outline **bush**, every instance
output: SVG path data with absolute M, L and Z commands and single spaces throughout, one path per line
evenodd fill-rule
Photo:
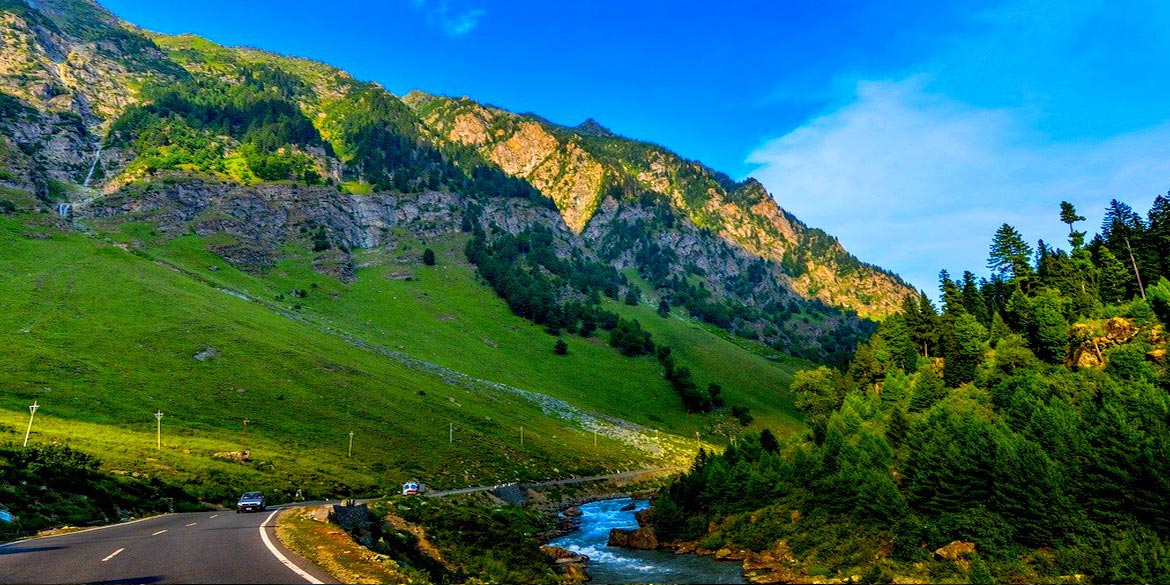
M 734 406 L 731 410 L 732 414 L 742 426 L 748 426 L 754 421 L 754 417 L 752 416 L 748 407 L 742 406 Z
M 424 251 L 422 258 L 423 262 L 426 266 L 434 266 L 436 263 L 436 259 L 434 251 L 427 247 Z

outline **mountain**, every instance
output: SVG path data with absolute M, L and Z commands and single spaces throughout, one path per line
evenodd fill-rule
M 771 276 L 805 299 L 818 299 L 830 305 L 854 310 L 864 316 L 884 316 L 897 310 L 903 296 L 914 292 L 899 278 L 850 256 L 831 235 L 810 228 L 782 209 L 760 183 L 752 178 L 739 183 L 694 161 L 685 160 L 665 148 L 616 136 L 592 119 L 572 128 L 555 125 L 533 115 L 519 115 L 464 99 L 443 98 L 415 92 L 404 97 L 442 141 L 471 146 L 510 175 L 525 179 L 555 201 L 565 223 L 576 234 L 586 234 L 594 245 L 602 247 L 613 238 L 617 223 L 637 224 L 641 218 L 628 209 L 647 199 L 667 205 L 670 213 L 749 257 L 765 259 L 783 269 Z M 683 257 L 672 269 L 682 270 L 690 258 Z
M 322 63 L 139 30 L 86 0 L 0 0 L 0 223 L 8 256 L 1 260 L 6 326 L 0 334 L 11 391 L 1 395 L 5 432 L 16 433 L 28 400 L 42 400 L 54 440 L 84 436 L 119 469 L 172 476 L 212 465 L 207 498 L 223 497 L 242 476 L 290 490 L 309 466 L 337 454 L 316 444 L 348 427 L 395 449 L 355 453 L 355 466 L 329 462 L 320 492 L 339 494 L 424 474 L 442 484 L 656 465 L 682 460 L 695 432 L 720 443 L 753 426 L 785 432 L 801 427 L 786 386 L 808 360 L 840 363 L 875 327 L 867 318 L 889 314 L 911 290 L 900 279 L 847 255 L 834 238 L 793 218 L 754 180 L 738 182 L 657 146 L 622 138 L 592 120 L 574 128 L 465 101 L 416 93 L 402 98 Z M 162 401 L 184 414 L 173 419 L 200 447 L 144 461 L 139 451 L 119 449 L 111 436 L 143 440 L 130 411 L 154 412 Z M 251 430 L 267 464 L 207 462 L 214 453 L 234 451 L 241 418 L 266 419 Z M 448 421 L 476 437 L 477 447 L 443 443 Z M 527 448 L 512 444 L 519 427 L 529 430 Z M 567 341 L 568 355 L 555 355 L 553 334 Z M 414 444 L 445 456 L 439 459 L 411 451 Z M 603 437 L 599 448 L 586 439 L 593 430 Z M 464 460 L 458 471 L 441 461 Z

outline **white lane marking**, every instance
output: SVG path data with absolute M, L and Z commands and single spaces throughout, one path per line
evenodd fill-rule
M 213 519 L 218 517 L 219 515 L 220 514 L 211 515 L 209 519 Z
M 164 529 L 153 533 L 151 536 L 157 536 L 164 533 L 168 531 L 167 529 Z
M 172 514 L 161 514 L 161 515 L 142 518 L 126 522 L 95 527 L 71 532 L 23 539 L 6 543 L 0 544 L 0 548 L 12 546 L 36 540 L 40 540 L 63 537 L 64 536 L 71 536 L 88 532 L 124 526 L 161 518 L 171 515 Z
M 322 585 L 323 582 L 314 577 L 296 565 L 282 554 L 272 543 L 265 530 L 265 525 L 268 524 L 280 510 L 275 510 L 259 525 L 259 532 L 262 540 L 265 545 L 278 561 L 313 585 Z
M 186 525 L 186 527 L 196 526 L 197 522 L 193 522 Z
M 110 560 L 125 550 L 125 548 L 119 548 L 119 549 L 115 551 L 106 557 L 101 560 L 101 562 L 105 562 Z

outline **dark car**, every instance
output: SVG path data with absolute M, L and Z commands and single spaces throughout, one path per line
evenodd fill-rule
M 266 507 L 264 496 L 261 492 L 245 492 L 240 498 L 237 503 L 236 513 L 255 511 L 264 511 Z

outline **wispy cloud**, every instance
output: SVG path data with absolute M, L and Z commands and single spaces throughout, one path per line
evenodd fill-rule
M 472 32 L 479 24 L 481 20 L 486 14 L 486 10 L 479 8 L 468 8 L 453 6 L 449 0 L 412 0 L 413 6 L 424 14 L 428 24 L 437 28 L 450 37 L 460 37 Z
M 1170 8 L 1144 0 L 1123 7 L 1098 0 L 1004 0 L 972 16 L 972 25 L 891 77 L 877 78 L 858 74 L 829 110 L 755 149 L 748 161 L 759 166 L 754 174 L 773 192 L 780 204 L 809 223 L 838 235 L 843 244 L 862 259 L 892 269 L 928 292 L 936 291 L 938 270 L 983 272 L 991 236 L 1000 223 L 1011 223 L 1030 239 L 1066 247 L 1067 228 L 1058 221 L 1059 201 L 1072 201 L 1089 220 L 1082 228 L 1095 233 L 1108 200 L 1117 197 L 1144 211 L 1155 196 L 1170 187 L 1170 103 L 1165 102 L 1166 79 L 1153 74 L 1170 62 L 1170 50 L 1158 32 L 1170 25 Z
M 1058 221 L 1059 201 L 1072 201 L 1086 217 L 1091 232 L 1096 229 L 1105 203 L 1113 196 L 1130 201 L 1137 209 L 1145 209 L 1155 195 L 1170 186 L 1170 123 L 1105 138 L 1058 142 L 1034 130 L 1032 116 L 1023 109 L 980 108 L 925 91 L 925 78 L 916 77 L 900 81 L 860 83 L 854 101 L 758 148 L 748 160 L 760 166 L 754 174 L 773 192 L 780 204 L 804 220 L 839 236 L 843 244 L 858 256 L 898 272 L 919 287 L 933 293 L 938 269 L 983 271 L 991 235 L 1002 222 L 1012 223 L 1030 240 L 1045 239 L 1049 244 L 1065 245 L 1066 228 Z

